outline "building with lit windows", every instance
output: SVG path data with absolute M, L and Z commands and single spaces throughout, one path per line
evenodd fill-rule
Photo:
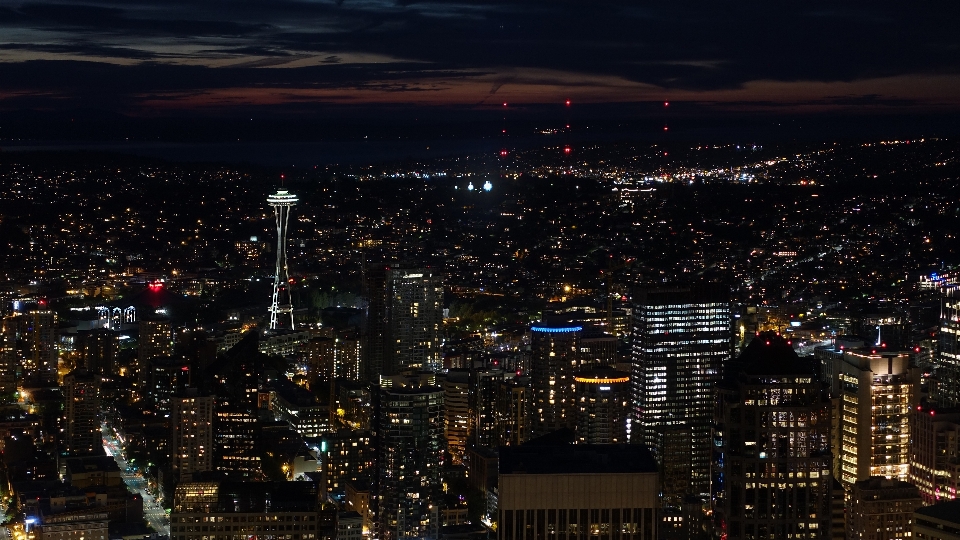
M 192 480 L 193 474 L 214 470 L 214 398 L 210 396 L 201 396 L 194 388 L 184 394 L 171 399 L 171 441 L 170 448 L 173 476 L 176 481 Z
M 932 399 L 944 407 L 960 407 L 960 289 L 952 288 L 946 290 L 943 300 L 939 333 L 939 350 L 934 363 L 936 384 Z
M 629 411 L 630 381 L 629 374 L 606 366 L 598 366 L 578 371 L 574 376 L 577 419 L 575 430 L 578 444 L 623 444 L 627 442 L 626 424 Z
M 531 391 L 529 377 L 507 379 L 498 383 L 497 402 L 496 408 L 497 414 L 497 437 L 500 445 L 518 445 L 527 441 L 531 434 L 529 409 Z
M 471 409 L 471 395 L 470 372 L 464 369 L 450 369 L 440 384 L 444 394 L 444 429 L 447 451 L 452 463 L 461 465 L 468 440 L 470 431 Z
M 577 418 L 574 375 L 580 368 L 580 340 L 583 327 L 578 325 L 539 323 L 531 327 L 530 373 L 532 398 L 531 411 L 531 427 L 534 438 L 563 428 L 574 429 Z
M 873 477 L 880 477 L 905 481 L 909 480 L 910 458 L 910 440 L 912 413 L 919 400 L 920 370 L 914 366 L 911 355 L 905 352 L 889 352 L 875 347 L 845 351 L 838 374 L 841 386 L 839 417 L 835 417 L 840 443 L 839 466 L 834 468 L 840 471 L 840 483 L 849 493 L 855 482 Z
M 500 386 L 505 380 L 505 373 L 502 369 L 492 368 L 482 368 L 471 371 L 471 385 L 473 392 L 471 397 L 470 444 L 487 448 L 494 448 L 506 443 L 501 441 L 499 428 L 502 412 L 498 408 Z
M 171 356 L 173 353 L 173 341 L 172 324 L 169 319 L 160 317 L 144 317 L 139 322 L 138 358 L 141 362 L 149 360 L 153 358 Z
M 441 366 L 443 306 L 443 285 L 441 273 L 436 269 L 425 267 L 382 266 L 365 268 L 363 295 L 367 304 L 362 333 L 362 354 L 366 378 L 373 382 L 379 382 L 381 376 L 390 376 L 410 369 L 439 370 Z
M 368 431 L 342 429 L 332 433 L 324 434 L 321 439 L 322 467 L 324 472 L 322 489 L 330 493 L 340 493 L 344 492 L 348 483 L 357 482 L 363 478 L 369 478 L 374 474 L 375 450 L 372 444 L 372 433 Z
M 440 522 L 440 505 L 442 497 L 441 469 L 443 465 L 444 442 L 443 391 L 440 387 L 423 385 L 418 377 L 405 378 L 398 376 L 393 378 L 390 386 L 381 388 L 378 410 L 378 430 L 377 491 L 379 535 L 381 540 L 438 539 Z
M 829 448 L 830 402 L 819 376 L 819 366 L 808 358 L 799 358 L 787 340 L 773 333 L 757 335 L 737 359 L 730 363 L 718 391 L 717 416 L 717 433 L 722 442 L 718 463 L 719 493 L 716 509 L 722 536 L 730 540 L 760 538 L 828 538 L 831 527 L 832 478 L 830 473 L 831 457 Z
M 103 445 L 100 418 L 100 378 L 85 370 L 75 370 L 65 376 L 63 384 L 65 431 L 63 440 L 67 451 L 76 455 L 103 453 Z
M 687 478 L 679 478 L 664 495 L 667 504 L 678 503 L 687 495 L 707 496 L 710 492 L 713 446 L 714 392 L 724 365 L 732 355 L 732 343 L 730 293 L 728 287 L 717 285 L 648 288 L 636 289 L 633 300 L 632 373 L 632 422 L 630 436 L 632 441 L 641 441 L 648 446 L 662 468 L 676 471 Z
M 499 461 L 498 500 L 498 539 L 503 540 L 567 539 L 574 540 L 594 538 L 612 540 L 654 540 L 658 538 L 658 476 L 656 464 L 649 452 L 641 445 L 611 445 L 543 444 L 534 439 L 523 445 L 501 448 Z
M 261 473 L 260 458 L 256 446 L 257 417 L 245 408 L 232 405 L 224 400 L 218 400 L 215 409 L 215 432 L 214 437 L 216 445 L 214 460 L 216 470 L 221 471 L 230 478 L 258 478 Z
M 171 530 L 171 540 L 235 540 L 239 538 L 254 538 L 283 540 L 314 540 L 320 538 L 320 520 L 321 500 L 319 487 L 313 482 L 298 481 L 294 482 L 188 482 L 179 484 L 175 490 L 173 506 L 170 516 Z
M 925 504 L 933 504 L 940 501 L 956 499 L 960 488 L 960 409 L 945 409 L 930 405 L 922 406 L 918 405 L 914 411 L 911 426 L 911 445 L 910 482 L 918 488 Z
M 847 540 L 892 540 L 913 537 L 913 523 L 914 511 L 921 507 L 922 503 L 917 488 L 908 482 L 880 477 L 874 477 L 855 482 L 848 502 L 847 515 Z

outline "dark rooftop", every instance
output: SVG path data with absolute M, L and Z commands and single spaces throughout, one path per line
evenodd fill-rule
M 654 459 L 644 445 L 584 445 L 560 444 L 558 445 L 526 445 L 501 447 L 499 464 L 500 474 L 585 474 L 608 473 L 654 473 L 658 470 Z
M 757 335 L 744 350 L 738 358 L 730 363 L 727 373 L 730 378 L 735 378 L 741 374 L 750 376 L 817 375 L 817 369 L 811 360 L 799 357 L 794 350 L 790 341 L 773 332 L 766 332 Z
M 951 500 L 920 508 L 915 511 L 916 514 L 950 522 L 960 525 L 960 500 Z

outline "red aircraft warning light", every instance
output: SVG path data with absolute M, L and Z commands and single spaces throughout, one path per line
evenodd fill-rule
M 663 128 L 663 131 L 668 131 L 668 129 L 669 129 L 667 125 L 666 124 Z
M 151 291 L 155 292 L 160 291 L 163 287 L 163 283 L 159 281 L 153 281 L 148 284 L 148 289 Z
M 564 153 L 566 154 L 570 154 L 572 151 L 571 147 L 570 146 L 566 146 L 564 149 Z
M 565 105 L 569 107 L 571 104 L 571 100 L 567 99 L 565 102 Z
M 668 107 L 669 106 L 669 102 L 667 101 L 664 102 L 664 107 Z
M 500 152 L 500 156 L 502 157 L 506 157 L 508 155 L 508 151 L 506 149 L 502 149 Z

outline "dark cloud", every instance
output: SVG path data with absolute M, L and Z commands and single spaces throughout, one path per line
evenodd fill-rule
M 537 0 L 250 0 L 201 2 L 170 0 L 67 0 L 55 3 L 25 2 L 0 8 L 0 108 L 20 107 L 33 91 L 35 103 L 54 95 L 59 103 L 70 102 L 134 113 L 145 99 L 190 104 L 190 99 L 218 89 L 248 89 L 251 97 L 264 88 L 361 90 L 391 94 L 448 92 L 462 103 L 481 103 L 487 97 L 521 87 L 529 89 L 528 103 L 539 99 L 534 87 L 568 88 L 594 99 L 636 100 L 638 84 L 708 103 L 723 93 L 778 83 L 795 89 L 782 96 L 746 95 L 743 103 L 795 105 L 913 107 L 929 102 L 960 109 L 960 95 L 947 104 L 939 97 L 891 95 L 882 87 L 847 96 L 844 90 L 804 90 L 814 83 L 836 84 L 901 77 L 960 76 L 960 36 L 955 27 L 960 17 L 960 2 L 949 0 L 905 4 L 888 0 L 865 2 L 796 2 L 683 0 L 639 3 L 634 0 L 557 1 Z M 287 97 L 294 103 L 335 98 L 290 91 Z M 469 81 L 476 81 L 475 96 L 460 99 Z M 739 103 L 735 97 L 718 101 Z M 822 93 L 803 97 L 803 91 Z

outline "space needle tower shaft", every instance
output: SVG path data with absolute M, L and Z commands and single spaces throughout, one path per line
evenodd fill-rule
M 270 314 L 269 330 L 279 330 L 289 317 L 289 329 L 294 330 L 293 310 L 289 285 L 289 276 L 286 250 L 288 225 L 291 209 L 298 201 L 297 196 L 285 190 L 278 190 L 278 192 L 268 197 L 268 204 L 274 208 L 277 232 L 276 268 L 271 306 L 269 310 Z

